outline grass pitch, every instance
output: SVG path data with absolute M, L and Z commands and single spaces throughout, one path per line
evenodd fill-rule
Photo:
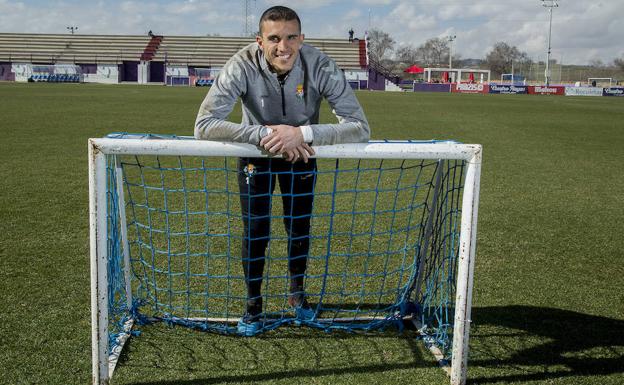
M 359 92 L 359 98 L 370 121 L 374 139 L 450 139 L 484 145 L 484 151 L 475 288 L 468 377 L 471 384 L 624 384 L 624 252 L 621 245 L 624 232 L 624 100 L 620 98 L 593 98 L 520 95 L 472 95 Z M 91 371 L 88 235 L 87 138 L 119 131 L 189 135 L 205 89 L 126 86 L 0 83 L 0 384 L 88 384 Z M 258 338 L 225 337 L 158 325 L 144 328 L 140 337 L 131 339 L 112 384 L 397 384 L 446 384 L 448 380 L 421 343 L 393 331 L 369 335 L 329 334 L 306 329 L 285 328 Z M 327 107 L 323 109 L 322 120 L 334 121 Z

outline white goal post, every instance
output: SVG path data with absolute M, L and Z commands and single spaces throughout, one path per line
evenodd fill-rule
M 111 177 L 110 168 L 120 170 L 118 157 L 128 156 L 187 157 L 267 157 L 266 153 L 255 146 L 247 144 L 193 140 L 134 138 L 93 138 L 88 140 L 89 174 L 89 214 L 90 230 L 92 353 L 93 384 L 108 384 L 125 340 L 129 337 L 134 322 L 132 318 L 124 320 L 123 332 L 114 348 L 109 346 L 109 249 L 110 189 L 111 182 L 119 192 L 119 211 L 125 210 L 123 187 L 124 177 L 120 171 Z M 386 159 L 395 160 L 416 159 L 437 162 L 455 160 L 463 162 L 461 176 L 463 183 L 459 197 L 461 208 L 457 248 L 457 255 L 453 306 L 455 311 L 452 324 L 452 359 L 450 367 L 450 382 L 454 385 L 465 384 L 466 378 L 476 242 L 482 151 L 481 145 L 445 142 L 372 141 L 368 143 L 346 144 L 314 147 L 316 159 Z M 121 241 L 123 252 L 123 281 L 125 285 L 127 306 L 132 307 L 133 293 L 130 275 L 130 261 L 126 217 L 120 214 Z

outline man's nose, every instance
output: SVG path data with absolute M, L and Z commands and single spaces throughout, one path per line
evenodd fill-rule
M 278 49 L 282 51 L 286 50 L 288 46 L 287 41 L 286 39 L 283 39 L 279 41 L 278 45 Z

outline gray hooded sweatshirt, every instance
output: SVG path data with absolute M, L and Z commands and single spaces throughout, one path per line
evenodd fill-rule
M 295 126 L 311 126 L 314 145 L 325 145 L 343 143 L 366 142 L 370 137 L 370 129 L 363 111 L 344 75 L 332 59 L 314 47 L 303 44 L 292 69 L 281 83 L 276 74 L 271 71 L 262 51 L 257 43 L 252 43 L 241 50 L 231 58 L 217 76 L 214 83 L 201 105 L 196 119 L 194 134 L 196 139 L 217 140 L 257 144 L 268 132 L 265 125 L 285 124 Z M 320 105 L 323 98 L 327 99 L 338 120 L 338 124 L 319 124 Z M 242 121 L 240 125 L 226 120 L 240 96 L 242 103 Z

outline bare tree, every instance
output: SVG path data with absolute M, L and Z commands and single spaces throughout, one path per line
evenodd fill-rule
M 420 62 L 426 66 L 439 66 L 448 61 L 449 50 L 448 41 L 444 39 L 440 38 L 433 38 L 428 40 L 423 44 L 418 47 L 417 52 Z
M 514 46 L 510 46 L 504 42 L 497 42 L 492 49 L 486 56 L 485 60 L 491 70 L 496 73 L 501 74 L 510 72 L 513 65 L 523 66 L 531 60 L 526 53 L 520 51 Z
M 419 57 L 417 49 L 411 45 L 406 45 L 399 48 L 396 52 L 396 60 L 402 63 L 409 64 L 413 64 L 419 61 Z
M 395 40 L 387 33 L 383 31 L 376 29 L 371 29 L 368 34 L 368 43 L 369 59 L 377 63 L 381 63 L 384 59 L 388 59 L 390 55 L 394 48 Z
M 605 66 L 604 62 L 600 59 L 593 59 L 589 62 L 589 66 L 595 69 L 600 69 L 605 67 Z
M 620 58 L 618 58 L 614 59 L 613 64 L 613 65 L 621 71 L 624 71 L 624 57 Z

